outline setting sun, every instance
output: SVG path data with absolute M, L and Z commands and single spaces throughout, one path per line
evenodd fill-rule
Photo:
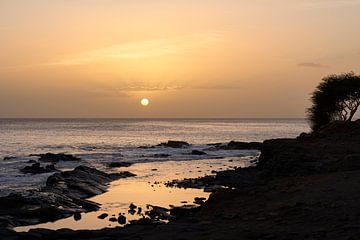
M 148 106 L 150 102 L 149 99 L 145 98 L 144 97 L 141 101 L 141 105 L 144 106 Z

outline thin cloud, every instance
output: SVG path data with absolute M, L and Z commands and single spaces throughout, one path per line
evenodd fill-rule
M 316 68 L 329 68 L 329 66 L 317 63 L 309 62 L 302 62 L 304 63 L 299 63 L 298 66 L 301 67 Z
M 147 91 L 163 91 L 178 90 L 182 89 L 185 87 L 177 86 L 126 86 L 128 87 L 117 88 L 113 90 L 121 92 L 123 91 L 130 92 Z
M 53 65 L 77 65 L 88 64 L 105 60 L 121 60 L 144 59 L 180 54 L 188 50 L 201 46 L 213 44 L 220 41 L 224 37 L 218 33 L 206 33 L 204 34 L 195 34 L 177 37 L 175 38 L 168 38 L 149 40 L 130 43 L 126 43 L 114 45 L 108 47 L 92 50 L 71 56 L 63 57 L 51 63 Z

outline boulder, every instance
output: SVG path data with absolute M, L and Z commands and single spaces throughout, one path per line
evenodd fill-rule
M 40 163 L 34 163 L 30 166 L 27 166 L 20 170 L 22 173 L 39 174 L 53 172 L 58 171 L 53 164 L 49 165 L 48 165 L 44 167 L 41 166 Z
M 157 146 L 159 146 L 173 148 L 185 148 L 190 146 L 190 144 L 186 142 L 182 141 L 167 141 L 169 142 L 162 143 Z
M 222 146 L 220 146 L 220 149 L 229 150 L 253 150 L 251 149 L 257 150 L 261 150 L 262 146 L 262 143 L 260 142 L 242 142 L 232 141 L 227 144 L 228 145 Z
M 132 163 L 126 162 L 110 162 L 108 165 L 109 168 L 117 168 L 124 167 L 128 167 L 132 165 Z
M 126 224 L 126 217 L 123 215 L 119 215 L 118 219 L 118 223 L 122 225 Z
M 45 154 L 31 155 L 33 156 L 37 156 L 39 157 L 39 161 L 44 162 L 49 162 L 56 163 L 60 161 L 80 161 L 81 159 L 72 155 L 60 153 L 59 154 L 47 153 Z
M 108 217 L 108 214 L 106 213 L 104 213 L 100 215 L 99 214 L 98 218 L 103 220 L 104 219 Z
M 206 155 L 208 154 L 204 152 L 199 150 L 193 150 L 191 153 L 191 155 L 200 155 L 198 156 L 202 155 Z

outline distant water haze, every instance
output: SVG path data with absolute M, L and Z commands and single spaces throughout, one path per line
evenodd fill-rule
M 310 94 L 323 76 L 333 73 L 360 71 L 360 28 L 356 27 L 360 20 L 360 0 L 305 0 L 301 1 L 285 0 L 272 1 L 260 0 L 210 0 L 139 1 L 92 0 L 86 1 L 46 0 L 0 0 L 0 117 L 153 117 L 157 118 L 200 117 L 304 117 Z M 142 98 L 148 98 L 152 104 L 145 108 L 139 103 Z

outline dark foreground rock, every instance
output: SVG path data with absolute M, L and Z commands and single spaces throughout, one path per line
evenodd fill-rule
M 59 219 L 70 216 L 76 213 L 98 210 L 100 206 L 96 203 L 84 199 L 106 192 L 108 182 L 121 178 L 129 177 L 134 175 L 128 172 L 124 172 L 112 174 L 108 174 L 86 166 L 79 166 L 73 170 L 53 174 L 46 180 L 46 185 L 37 191 L 29 191 L 22 194 L 11 194 L 4 197 L 0 197 L 0 227 L 11 227 L 25 225 L 30 225 Z

